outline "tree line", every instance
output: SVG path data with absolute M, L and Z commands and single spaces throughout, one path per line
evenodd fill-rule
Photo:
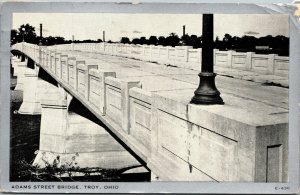
M 257 37 L 245 35 L 241 37 L 235 36 L 231 36 L 230 34 L 226 33 L 223 38 L 216 37 L 214 41 L 214 48 L 221 50 L 234 50 L 240 52 L 254 52 L 264 54 L 274 53 L 279 55 L 288 56 L 289 54 L 289 38 L 281 35 L 275 36 L 269 35 L 262 37 L 257 38 Z M 166 37 L 162 36 L 157 37 L 155 36 L 151 36 L 147 39 L 146 37 L 135 38 L 131 40 L 127 37 L 122 37 L 120 41 L 122 43 L 126 43 L 146 45 L 151 45 L 176 46 L 191 46 L 194 48 L 202 48 L 202 36 L 190 35 L 186 34 L 179 38 L 179 36 L 174 33 L 170 33 L 170 35 Z
M 250 52 L 248 51 L 264 54 L 274 53 L 280 55 L 285 56 L 289 56 L 289 38 L 284 36 L 280 35 L 274 37 L 270 35 L 265 36 L 257 38 L 257 37 L 245 35 L 241 37 L 231 35 L 226 33 L 223 38 L 217 37 L 214 41 L 214 48 L 222 50 L 233 50 L 241 52 Z M 191 46 L 194 48 L 202 48 L 202 36 L 192 35 L 186 34 L 180 37 L 175 33 L 170 33 L 169 36 L 151 36 L 147 38 L 143 36 L 139 38 L 135 38 L 131 40 L 127 37 L 122 37 L 118 43 L 122 43 L 148 45 L 179 46 L 185 45 L 187 46 Z M 16 31 L 15 29 L 11 30 L 11 44 L 13 44 L 24 41 L 28 43 L 37 44 L 41 43 L 44 45 L 49 46 L 57 44 L 67 44 L 72 43 L 72 40 L 65 40 L 65 38 L 58 36 L 54 36 L 42 37 L 42 39 L 36 35 L 35 28 L 28 24 L 22 24 Z M 93 40 L 89 39 L 87 40 L 74 40 L 74 43 L 99 43 L 103 41 L 101 39 Z M 112 41 L 108 41 L 108 43 L 112 43 Z
M 32 26 L 28 24 L 23 24 L 17 29 L 12 29 L 11 32 L 11 45 L 15 44 L 16 43 L 24 41 L 28 43 L 37 44 L 42 43 L 42 45 L 49 46 L 59 44 L 67 44 L 72 43 L 72 40 L 65 40 L 65 38 L 64 37 L 56 36 L 46 36 L 48 37 L 43 36 L 42 38 L 36 34 L 35 27 Z M 74 40 L 75 43 L 99 43 L 103 41 L 101 39 L 93 40 L 87 39 L 89 40 Z

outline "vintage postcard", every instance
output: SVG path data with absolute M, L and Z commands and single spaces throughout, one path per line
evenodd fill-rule
M 1 12 L 1 88 L 1 129 L 0 191 L 30 193 L 34 192 L 55 193 L 135 193 L 139 192 L 152 193 L 231 193 L 290 194 L 299 192 L 299 82 L 299 22 L 296 4 L 265 5 L 245 4 L 208 4 L 126 3 L 44 3 L 4 3 Z

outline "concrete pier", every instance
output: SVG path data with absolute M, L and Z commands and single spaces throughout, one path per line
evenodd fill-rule
M 33 164 L 42 167 L 55 163 L 59 163 L 58 166 L 66 166 L 70 165 L 81 168 L 94 168 L 96 167 L 110 169 L 117 169 L 138 166 L 141 164 L 127 151 L 108 133 L 106 129 L 92 120 L 91 118 L 96 118 L 87 112 L 89 111 L 84 107 L 61 87 L 56 87 L 48 83 L 46 95 L 42 100 L 42 115 L 41 124 L 40 145 L 40 149 Z
M 25 74 L 24 76 L 27 65 L 27 60 L 24 61 L 16 62 L 15 68 L 16 72 L 17 80 L 17 84 L 15 88 L 15 90 L 23 90 L 24 84 Z
M 11 65 L 13 69 L 13 76 L 17 76 L 18 70 L 18 66 L 16 65 L 22 61 L 18 58 L 18 57 L 13 55 L 11 58 Z
M 41 114 L 41 107 L 40 103 L 39 94 L 43 92 L 39 91 L 39 90 L 44 87 L 39 85 L 39 81 L 43 82 L 38 79 L 38 75 L 39 67 L 37 66 L 36 65 L 35 69 L 27 68 L 25 69 L 23 89 L 23 102 L 18 112 L 20 114 L 38 115 Z

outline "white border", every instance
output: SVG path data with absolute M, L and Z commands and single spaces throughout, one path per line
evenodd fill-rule
M 32 12 L 39 13 L 43 12 L 47 13 L 54 12 L 81 12 L 86 13 L 90 12 L 131 13 L 178 13 L 200 14 L 204 13 L 241 14 L 279 14 L 281 13 L 290 15 L 290 58 L 289 77 L 290 81 L 289 88 L 289 171 L 289 183 L 221 183 L 199 182 L 160 182 L 138 183 L 124 183 L 120 182 L 110 183 L 95 182 L 91 183 L 84 182 L 80 183 L 68 182 L 61 183 L 53 182 L 25 182 L 25 184 L 40 185 L 44 184 L 51 185 L 73 185 L 78 184 L 82 187 L 86 184 L 93 184 L 102 186 L 107 185 L 119 185 L 118 189 L 97 191 L 91 190 L 68 190 L 69 193 L 110 193 L 108 192 L 117 193 L 176 193 L 229 193 L 240 194 L 245 193 L 252 194 L 256 193 L 263 194 L 272 194 L 276 193 L 285 194 L 292 194 L 299 193 L 299 122 L 300 116 L 299 112 L 300 88 L 300 54 L 299 49 L 300 45 L 299 28 L 299 24 L 288 10 L 271 4 L 263 6 L 252 4 L 242 4 L 238 3 L 230 4 L 187 4 L 149 3 L 151 0 L 144 0 L 148 3 L 142 3 L 132 5 L 131 3 L 99 3 L 93 2 L 85 3 L 77 1 L 61 3 L 55 2 L 40 3 L 34 2 L 19 3 L 13 2 L 4 3 L 1 7 L 0 18 L 0 27 L 1 31 L 0 38 L 0 121 L 0 191 L 11 191 L 11 184 L 24 184 L 24 182 L 9 182 L 9 169 L 10 111 L 10 69 L 9 65 L 10 49 L 10 32 L 12 25 L 12 13 L 17 12 Z M 23 190 L 19 192 L 31 192 L 38 193 L 42 192 L 53 193 L 67 192 L 64 190 L 45 190 L 41 191 L 35 190 Z M 289 187 L 289 190 L 275 190 L 275 187 Z M 257 3 L 267 3 L 263 0 L 261 0 Z M 190 1 L 187 2 L 206 2 L 204 1 Z M 159 2 L 157 0 L 151 2 Z M 175 0 L 171 2 L 179 2 Z M 215 0 L 209 2 L 217 2 Z M 244 0 L 243 3 L 249 0 Z

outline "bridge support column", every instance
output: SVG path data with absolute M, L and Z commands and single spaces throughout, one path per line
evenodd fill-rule
M 126 168 L 131 167 L 140 166 L 139 162 L 117 142 L 97 120 L 97 118 L 88 111 L 78 100 L 74 99 L 62 88 L 49 84 L 47 87 L 47 91 L 41 102 L 42 109 L 41 126 L 39 151 L 33 164 L 43 167 L 57 163 L 59 164 L 57 166 L 87 168 L 92 168 L 94 167 L 112 169 Z
M 22 59 L 19 63 L 18 61 L 16 65 L 15 64 L 15 69 L 17 78 L 17 82 L 16 86 L 14 90 L 23 90 L 24 80 L 25 76 L 24 76 L 27 64 L 27 60 L 22 61 Z
M 11 65 L 13 69 L 13 76 L 17 76 L 18 68 L 18 63 L 20 63 L 20 59 L 17 58 L 17 56 L 12 56 L 11 59 Z
M 39 95 L 38 75 L 39 67 L 37 66 L 34 68 L 36 69 L 26 68 L 24 76 L 25 76 L 24 80 L 23 95 L 23 102 L 18 112 L 20 114 L 38 115 L 41 114 L 41 109 Z M 30 63 L 34 63 L 33 61 Z

